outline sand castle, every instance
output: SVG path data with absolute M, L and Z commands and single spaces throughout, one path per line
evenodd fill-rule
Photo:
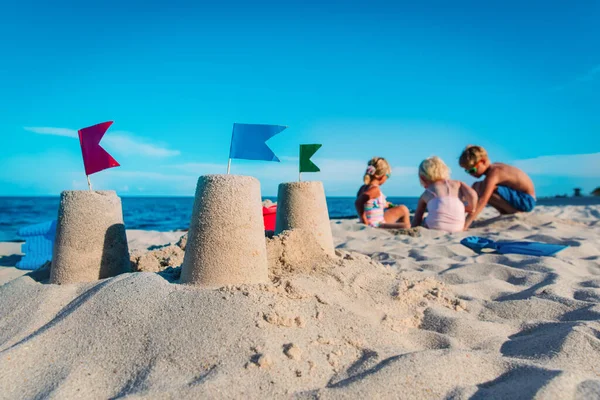
M 276 235 L 286 230 L 301 229 L 313 233 L 326 254 L 334 256 L 334 247 L 325 194 L 322 182 L 316 181 L 308 182 L 293 182 L 280 184 L 278 190 L 278 203 L 276 227 Z
M 180 281 L 186 283 L 204 286 L 219 286 L 237 284 L 248 284 L 263 283 L 268 281 L 267 255 L 261 206 L 260 182 L 254 177 L 230 175 L 208 175 L 199 177 Z
M 130 271 L 130 263 L 126 233 L 123 219 L 121 201 L 114 191 L 63 191 L 61 196 L 50 277 L 50 283 L 63 284 L 93 281 L 113 276 Z

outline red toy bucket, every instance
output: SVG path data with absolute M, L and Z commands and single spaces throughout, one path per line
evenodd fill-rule
M 263 207 L 263 214 L 264 224 L 265 230 L 270 231 L 275 231 L 276 221 L 276 217 L 277 205 L 274 205 L 270 207 Z

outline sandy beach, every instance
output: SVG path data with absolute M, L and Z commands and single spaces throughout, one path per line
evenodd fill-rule
M 532 398 L 590 399 L 600 397 L 600 206 L 541 206 L 531 214 L 497 217 L 489 209 L 484 216 L 493 219 L 476 223 L 471 231 L 452 235 L 436 231 L 392 232 L 366 227 L 353 220 L 331 220 L 336 257 L 317 255 L 297 232 L 268 241 L 270 283 L 205 289 L 177 283 L 178 269 L 160 263 L 168 258 L 168 265 L 180 265 L 183 249 L 175 247 L 183 232 L 127 231 L 130 250 L 136 259 L 156 257 L 147 251 L 169 243 L 173 246 L 157 250 L 167 254 L 151 267 L 164 272 L 134 272 L 88 284 L 49 285 L 47 270 L 29 274 L 9 266 L 19 258 L 20 244 L 0 242 L 0 399 L 45 398 L 362 398 L 476 399 L 491 398 L 527 399 Z M 479 255 L 459 243 L 470 234 L 496 240 L 516 239 L 570 245 L 554 257 L 487 254 Z

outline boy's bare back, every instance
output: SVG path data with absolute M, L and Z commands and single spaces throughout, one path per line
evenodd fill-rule
M 496 185 L 502 185 L 528 194 L 536 198 L 534 185 L 530 177 L 524 172 L 518 168 L 502 163 L 492 163 L 486 173 L 486 180 L 491 178 L 496 181 Z

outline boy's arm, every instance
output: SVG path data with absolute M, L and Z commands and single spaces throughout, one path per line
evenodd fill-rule
M 477 206 L 478 200 L 478 196 L 476 191 L 465 183 L 461 181 L 460 184 L 459 195 L 461 200 L 465 205 L 465 211 L 468 213 L 472 213 Z
M 496 174 L 491 174 L 486 177 L 482 183 L 481 188 L 482 186 L 481 193 L 477 202 L 477 205 L 472 213 L 467 216 L 465 224 L 465 229 L 466 231 L 475 219 L 483 210 L 489 201 L 495 190 L 497 186 L 498 179 Z
M 419 199 L 417 208 L 415 212 L 411 226 L 414 227 L 422 226 L 421 225 L 423 221 L 423 216 L 426 209 L 426 205 L 427 205 L 422 195 Z

